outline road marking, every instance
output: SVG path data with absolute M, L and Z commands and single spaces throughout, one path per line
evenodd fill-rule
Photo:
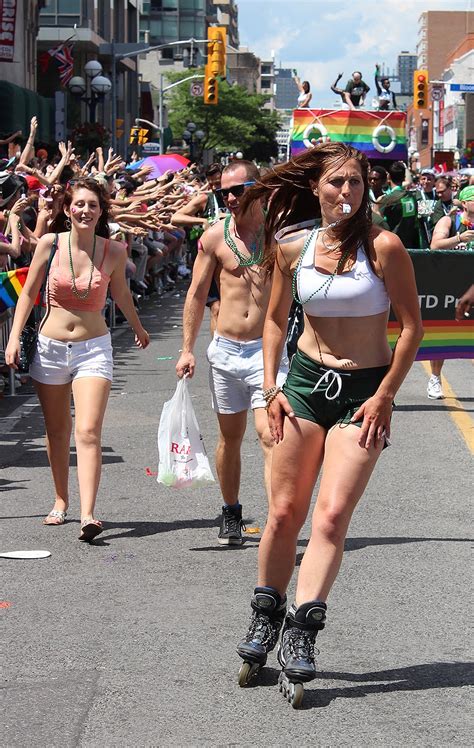
M 445 399 L 438 402 L 453 405 L 455 409 L 448 412 L 461 434 L 471 454 L 474 454 L 474 440 L 473 436 L 474 422 L 468 413 L 464 410 L 463 406 L 457 399 L 455 393 L 449 383 L 444 374 L 442 376 L 442 386 Z M 431 369 L 428 362 L 422 360 L 423 369 L 431 376 Z M 450 402 L 448 403 L 446 397 Z

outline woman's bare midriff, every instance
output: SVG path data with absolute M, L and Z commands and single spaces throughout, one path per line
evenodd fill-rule
M 47 318 L 39 330 L 41 334 L 52 339 L 64 342 L 78 342 L 102 336 L 107 334 L 108 330 L 105 320 L 101 312 L 97 312 L 74 310 L 67 310 L 60 307 L 51 307 Z
M 305 317 L 305 329 L 298 342 L 298 348 L 310 358 L 331 368 L 359 369 L 377 367 L 387 365 L 391 362 L 392 352 L 387 340 L 387 329 L 388 313 L 383 313 L 367 317 L 323 318 Z

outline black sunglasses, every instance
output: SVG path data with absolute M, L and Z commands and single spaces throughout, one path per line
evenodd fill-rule
M 218 188 L 215 192 L 220 195 L 226 200 L 231 192 L 235 197 L 241 197 L 248 186 L 255 184 L 255 180 L 251 181 L 247 181 L 241 184 L 237 185 L 227 188 Z

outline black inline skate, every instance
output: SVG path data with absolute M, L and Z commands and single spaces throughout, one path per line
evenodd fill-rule
M 278 660 L 282 668 L 279 678 L 279 689 L 295 710 L 301 706 L 304 694 L 304 683 L 313 680 L 316 676 L 314 653 L 314 644 L 317 633 L 324 628 L 325 624 L 327 605 L 322 601 L 310 601 L 298 607 L 294 604 L 290 609 L 286 617 L 278 653 Z
M 276 645 L 286 612 L 286 595 L 283 600 L 279 593 L 271 587 L 256 587 L 251 602 L 253 612 L 248 631 L 244 639 L 239 645 L 237 649 L 238 654 L 244 661 L 239 671 L 238 682 L 240 687 L 247 685 L 250 680 L 266 663 L 268 654 Z

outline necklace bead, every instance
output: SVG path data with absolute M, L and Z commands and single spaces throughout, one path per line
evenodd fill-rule
M 94 266 L 94 261 L 96 246 L 96 235 L 94 234 L 93 248 L 91 258 L 91 263 L 89 280 L 87 288 L 83 293 L 79 291 L 76 286 L 76 279 L 73 264 L 71 244 L 71 232 L 69 232 L 68 239 L 68 251 L 72 282 L 72 292 L 79 300 L 85 300 L 89 296 L 91 288 Z
M 320 228 L 316 228 L 311 231 L 306 240 L 292 278 L 292 294 L 295 301 L 303 306 L 311 300 L 315 295 L 321 291 L 325 292 L 323 297 L 327 298 L 328 292 L 335 276 L 344 265 L 350 254 L 350 250 L 346 250 L 338 261 L 335 269 L 315 291 L 304 301 L 300 299 L 298 295 L 297 282 L 298 275 L 300 271 L 302 263 L 313 237 L 319 233 Z
M 256 237 L 256 241 L 251 245 L 250 250 L 251 253 L 249 257 L 244 256 L 239 250 L 230 233 L 230 227 L 231 215 L 227 215 L 224 221 L 224 240 L 234 255 L 240 267 L 249 267 L 255 265 L 261 265 L 264 258 L 264 244 L 262 240 L 263 234 L 263 228 L 261 229 Z

